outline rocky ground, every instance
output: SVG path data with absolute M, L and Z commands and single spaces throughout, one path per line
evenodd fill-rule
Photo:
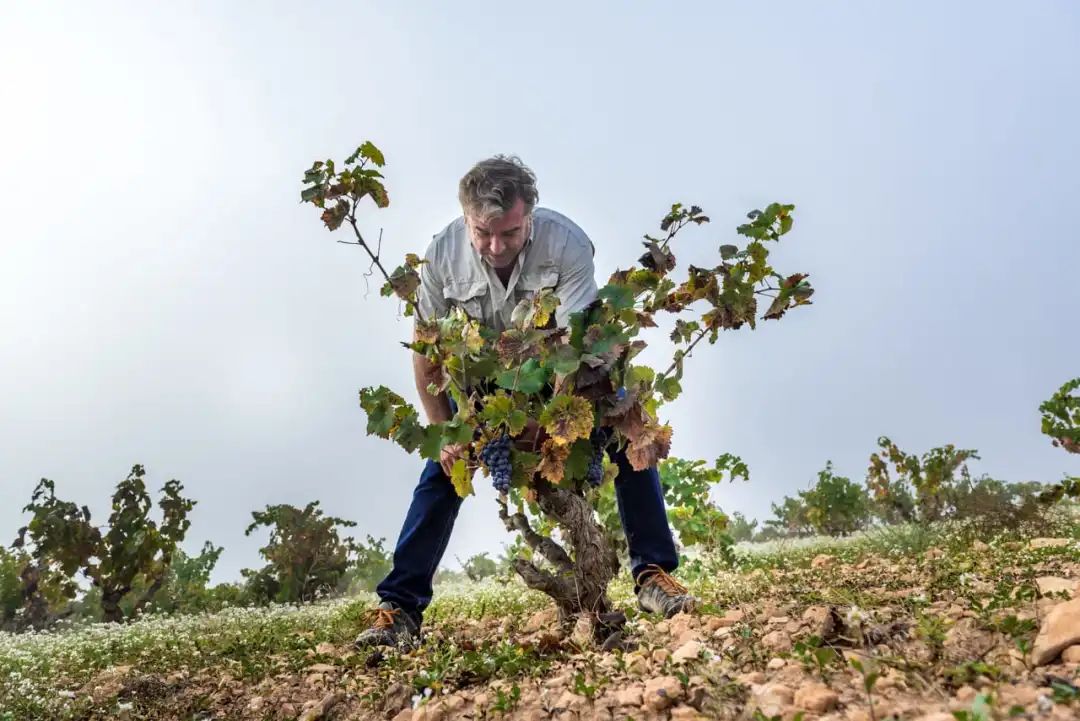
M 81 675 L 56 664 L 47 683 L 53 693 L 70 695 L 69 718 L 96 718 L 333 720 L 373 718 L 433 721 L 445 719 L 783 719 L 876 720 L 1080 719 L 1080 543 L 1068 536 L 986 544 L 940 537 L 929 547 L 911 548 L 911 538 L 900 538 L 895 549 L 881 542 L 773 553 L 730 571 L 701 560 L 680 574 L 705 602 L 700 613 L 665 620 L 633 611 L 626 585 L 613 590 L 630 617 L 622 647 L 608 651 L 591 644 L 589 628 L 560 629 L 552 608 L 517 584 L 488 585 L 479 604 L 447 593 L 430 611 L 423 646 L 413 652 L 357 653 L 348 642 L 361 624 L 359 602 L 322 634 L 318 625 L 293 630 L 286 648 L 256 658 L 241 635 L 199 660 L 181 656 L 156 665 L 146 650 L 112 653 L 100 668 Z

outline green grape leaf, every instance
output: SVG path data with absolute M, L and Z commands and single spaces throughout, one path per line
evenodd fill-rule
M 513 369 L 501 372 L 496 377 L 497 386 L 511 390 L 516 390 L 528 394 L 537 393 L 543 388 L 548 379 L 549 371 L 540 365 L 536 359 L 529 359 L 516 370 Z

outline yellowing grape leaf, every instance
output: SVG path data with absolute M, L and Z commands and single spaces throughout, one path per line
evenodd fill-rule
M 552 439 L 548 439 L 542 444 L 539 464 L 537 470 L 543 478 L 554 484 L 559 484 L 563 479 L 565 471 L 565 464 L 570 452 L 570 446 L 555 443 Z
M 588 438 L 594 426 L 594 414 L 592 404 L 587 399 L 572 395 L 560 395 L 553 398 L 545 407 L 540 416 L 539 421 L 554 442 L 558 444 L 570 444 L 580 438 Z
M 662 459 L 669 456 L 672 430 L 669 425 L 660 426 L 651 422 L 638 437 L 630 443 L 627 449 L 627 458 L 635 470 L 643 470 L 654 466 Z
M 452 468 L 451 480 L 454 488 L 460 498 L 466 497 L 474 493 L 472 482 L 472 472 L 467 466 L 465 459 L 459 458 L 455 462 Z

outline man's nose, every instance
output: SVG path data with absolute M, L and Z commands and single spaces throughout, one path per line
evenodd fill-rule
M 505 243 L 498 235 L 493 235 L 489 243 L 489 252 L 493 255 L 501 255 L 505 249 Z

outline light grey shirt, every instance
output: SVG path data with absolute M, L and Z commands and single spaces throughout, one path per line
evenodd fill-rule
M 532 232 L 518 256 L 508 283 L 504 286 L 493 268 L 484 262 L 471 243 L 463 215 L 435 235 L 424 256 L 428 263 L 421 265 L 421 285 L 418 291 L 419 307 L 425 319 L 444 316 L 451 307 L 460 307 L 471 317 L 500 331 L 510 328 L 512 311 L 520 300 L 533 297 L 541 288 L 553 288 L 560 301 L 556 314 L 556 324 L 565 326 L 570 314 L 585 307 L 595 299 L 597 294 L 593 260 L 594 248 L 590 239 L 575 223 L 556 211 L 538 207 L 533 210 Z

